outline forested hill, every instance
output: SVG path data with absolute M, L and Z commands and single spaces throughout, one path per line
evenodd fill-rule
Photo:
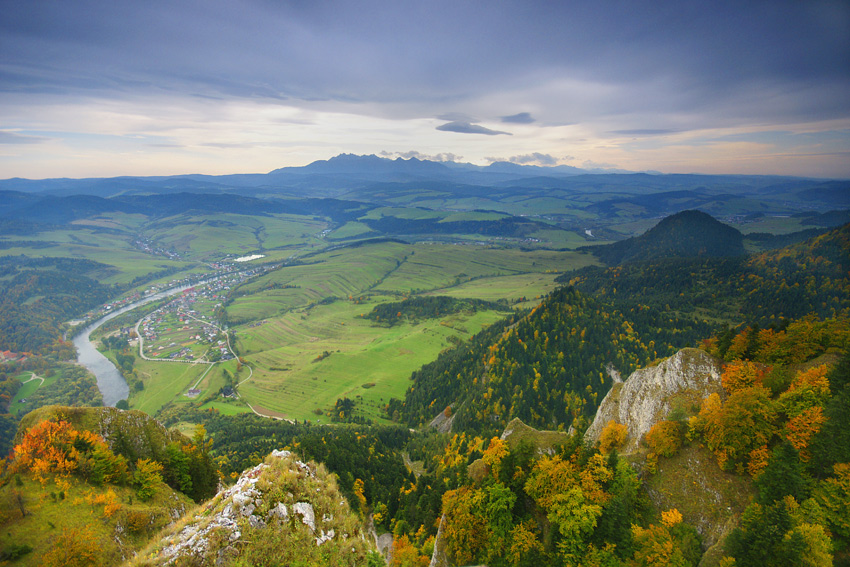
M 665 258 L 705 257 L 724 257 L 741 255 L 745 253 L 742 234 L 737 230 L 716 220 L 712 216 L 697 210 L 687 210 L 665 218 L 643 235 L 607 245 L 590 248 L 592 253 L 605 263 L 612 265 L 638 261 Z
M 782 319 L 797 318 L 814 313 L 822 317 L 833 317 L 850 311 L 850 223 L 799 244 L 744 257 L 718 258 L 668 259 L 628 264 L 609 268 L 590 267 L 559 276 L 558 282 L 575 286 L 578 290 L 622 308 L 638 304 L 648 309 L 689 313 L 699 312 L 703 316 L 736 324 L 742 322 L 767 326 Z
M 518 417 L 534 427 L 553 428 L 569 426 L 577 418 L 592 416 L 613 381 L 604 368 L 608 366 L 626 374 L 657 358 L 671 355 L 676 350 L 711 334 L 713 326 L 705 322 L 642 308 L 621 311 L 570 288 L 560 288 L 529 314 L 515 316 L 482 332 L 466 344 L 444 353 L 436 360 L 413 374 L 414 385 L 407 392 L 404 402 L 392 400 L 388 407 L 390 414 L 413 426 L 424 424 L 451 404 L 456 415 L 454 430 L 493 433 L 502 430 L 512 418 Z
M 569 285 L 556 291 L 529 314 L 515 316 L 480 333 L 469 342 L 447 352 L 412 375 L 413 383 L 403 400 L 390 400 L 387 413 L 413 427 L 429 422 L 438 412 L 455 413 L 454 430 L 489 434 L 503 428 L 514 416 L 537 428 L 568 427 L 579 416 L 592 416 L 612 382 L 606 367 L 627 374 L 653 360 L 695 344 L 730 325 L 751 324 L 780 326 L 784 320 L 814 313 L 824 318 L 850 314 L 850 224 L 803 243 L 744 258 L 704 258 L 649 261 L 608 268 L 587 268 L 561 277 Z

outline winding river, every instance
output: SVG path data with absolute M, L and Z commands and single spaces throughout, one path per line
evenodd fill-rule
M 113 363 L 96 349 L 89 338 L 91 333 L 106 322 L 126 312 L 151 302 L 177 294 L 187 289 L 208 283 L 210 280 L 200 282 L 173 288 L 159 292 L 127 305 L 110 313 L 90 324 L 73 338 L 73 343 L 77 350 L 78 356 L 77 360 L 97 377 L 97 385 L 103 396 L 103 402 L 105 406 L 114 406 L 118 401 L 129 398 L 129 387 L 125 380 Z

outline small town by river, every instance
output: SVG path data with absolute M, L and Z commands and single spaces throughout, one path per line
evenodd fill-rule
M 95 375 L 98 387 L 103 397 L 104 405 L 113 407 L 119 401 L 129 396 L 129 387 L 126 381 L 113 363 L 97 350 L 90 340 L 91 333 L 108 321 L 126 312 L 148 303 L 172 296 L 192 287 L 205 284 L 207 281 L 194 284 L 185 285 L 158 292 L 116 310 L 90 324 L 73 338 L 73 343 L 77 350 L 79 363 L 84 366 Z

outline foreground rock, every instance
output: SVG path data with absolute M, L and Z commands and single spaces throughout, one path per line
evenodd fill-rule
M 166 535 L 137 558 L 133 565 L 224 565 L 315 565 L 344 566 L 367 565 L 375 546 L 367 541 L 360 521 L 338 490 L 335 480 L 323 467 L 300 461 L 288 451 L 274 451 L 264 462 L 244 472 L 234 486 L 222 491 L 195 513 L 169 530 Z

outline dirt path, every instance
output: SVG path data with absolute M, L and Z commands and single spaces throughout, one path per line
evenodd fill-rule
M 34 372 L 29 372 L 31 373 L 31 377 L 27 380 L 22 382 L 22 384 L 25 384 L 31 381 L 36 380 L 40 380 L 42 386 L 44 382 L 44 378 L 42 377 L 37 376 Z

